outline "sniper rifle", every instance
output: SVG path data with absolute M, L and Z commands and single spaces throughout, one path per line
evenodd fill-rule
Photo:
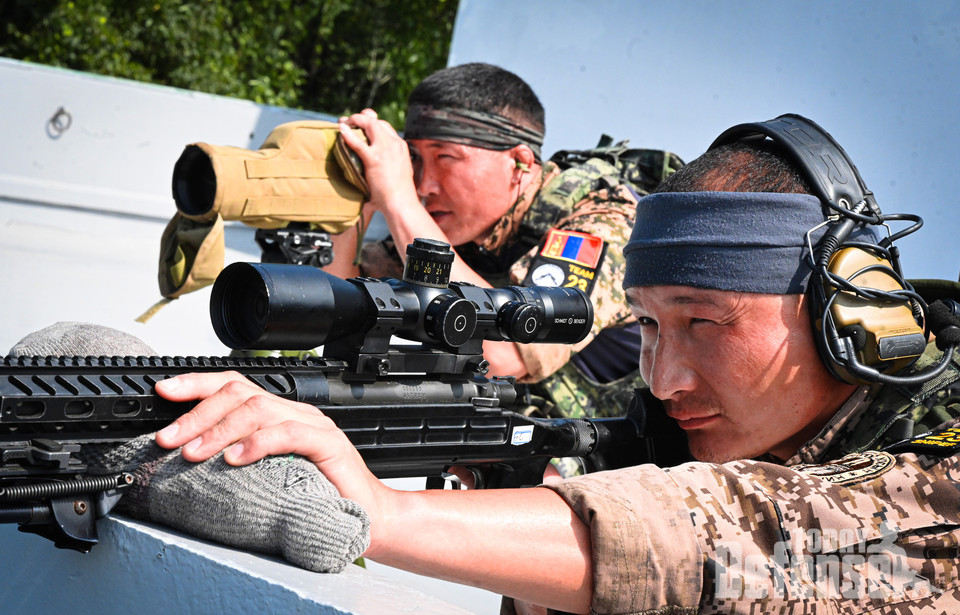
M 471 467 L 480 487 L 521 487 L 539 484 L 551 457 L 580 457 L 589 471 L 657 461 L 650 439 L 643 437 L 647 415 L 640 395 L 626 417 L 603 419 L 548 419 L 529 417 L 516 411 L 525 406 L 513 377 L 487 377 L 482 340 L 573 343 L 585 338 L 594 320 L 588 296 L 575 289 L 544 287 L 481 288 L 447 281 L 454 253 L 444 243 L 418 239 L 409 248 L 404 280 L 359 278 L 343 280 L 313 267 L 275 264 L 233 263 L 218 276 L 211 298 L 211 319 L 219 338 L 230 347 L 250 349 L 310 349 L 324 344 L 324 357 L 4 357 L 0 362 L 0 522 L 20 524 L 20 529 L 47 537 L 61 547 L 86 552 L 97 542 L 95 520 L 110 511 L 132 480 L 132 475 L 88 476 L 77 454 L 85 444 L 119 443 L 158 430 L 192 408 L 193 403 L 171 402 L 154 393 L 155 382 L 183 373 L 236 370 L 271 394 L 312 405 L 331 418 L 354 444 L 373 473 L 380 478 L 428 476 L 428 487 L 443 487 L 442 473 L 453 465 Z M 393 335 L 419 344 L 391 344 Z

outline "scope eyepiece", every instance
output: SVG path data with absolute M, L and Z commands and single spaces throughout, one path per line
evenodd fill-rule
M 529 287 L 510 286 L 502 288 L 485 290 L 493 300 L 496 312 L 496 326 L 501 338 L 488 336 L 484 339 L 499 339 L 521 343 L 561 343 L 572 344 L 580 341 L 586 337 L 593 325 L 593 307 L 588 296 L 580 290 L 560 287 L 533 286 Z

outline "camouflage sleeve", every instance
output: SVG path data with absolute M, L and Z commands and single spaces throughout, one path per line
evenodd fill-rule
M 627 469 L 596 473 L 545 485 L 563 497 L 581 520 L 590 527 L 594 586 L 592 610 L 598 613 L 642 613 L 665 606 L 697 607 L 703 582 L 703 558 L 689 513 L 682 504 L 681 490 L 666 473 L 650 464 Z
M 559 221 L 557 228 L 585 233 L 603 238 L 606 246 L 605 253 L 590 294 L 594 307 L 594 324 L 589 335 L 576 345 L 561 346 L 554 344 L 522 344 L 518 346 L 529 375 L 523 381 L 536 382 L 550 375 L 568 362 L 574 353 L 584 348 L 602 329 L 626 324 L 631 317 L 622 288 L 625 266 L 622 251 L 631 234 L 637 201 L 627 188 L 620 186 L 613 190 L 602 190 L 589 195 L 575 207 L 572 215 Z M 511 284 L 521 284 L 539 250 L 539 246 L 519 259 L 510 269 Z
M 666 470 L 647 465 L 573 478 L 547 486 L 560 494 L 591 529 L 594 573 L 593 610 L 598 613 L 646 613 L 672 605 L 677 613 L 711 612 L 852 613 L 872 612 L 923 613 L 960 612 L 960 516 L 957 479 L 960 463 L 956 456 L 937 457 L 923 454 L 865 451 L 825 465 L 788 467 L 756 461 L 738 461 L 721 465 L 692 463 Z

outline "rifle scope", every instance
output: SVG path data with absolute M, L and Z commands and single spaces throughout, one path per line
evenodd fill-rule
M 511 286 L 489 290 L 465 283 L 449 283 L 449 273 L 454 254 L 447 243 L 417 238 L 408 248 L 403 280 L 363 278 L 342 279 L 313 267 L 281 264 L 233 263 L 222 270 L 213 287 L 210 308 L 214 330 L 222 342 L 233 349 L 262 349 L 285 350 L 310 349 L 352 335 L 383 338 L 397 337 L 453 349 L 474 340 L 556 343 L 575 343 L 586 337 L 593 324 L 593 306 L 586 294 L 574 288 Z

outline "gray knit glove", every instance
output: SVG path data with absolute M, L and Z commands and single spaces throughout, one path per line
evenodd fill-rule
M 271 456 L 251 465 L 236 467 L 225 463 L 222 453 L 202 463 L 189 463 L 176 451 L 163 449 L 155 445 L 152 434 L 141 436 L 118 446 L 102 444 L 84 445 L 80 457 L 88 466 L 88 473 L 96 475 L 130 472 L 135 476 L 134 484 L 125 491 L 118 508 L 136 518 L 164 524 L 192 535 L 242 549 L 281 556 L 295 565 L 316 572 L 338 572 L 361 555 L 369 543 L 369 517 L 359 505 L 340 496 L 336 489 L 311 462 L 300 456 Z
M 15 344 L 7 354 L 13 356 L 73 356 L 78 355 L 109 356 L 152 356 L 157 354 L 151 347 L 137 337 L 116 329 L 83 322 L 61 321 L 40 330 L 30 333 Z
M 161 523 L 190 534 L 238 548 L 279 555 L 295 565 L 317 572 L 338 572 L 361 555 L 369 543 L 369 517 L 357 503 L 344 499 L 312 463 L 299 456 L 270 457 L 250 466 L 232 467 L 223 460 L 222 453 L 199 465 L 185 461 L 178 451 L 163 450 L 154 443 L 152 435 L 145 435 L 122 444 L 85 444 L 80 455 L 92 475 L 132 472 L 136 482 L 125 491 L 118 507 L 136 518 Z M 137 337 L 112 328 L 84 322 L 60 322 L 25 336 L 10 350 L 9 355 L 95 355 L 156 355 L 155 351 Z

